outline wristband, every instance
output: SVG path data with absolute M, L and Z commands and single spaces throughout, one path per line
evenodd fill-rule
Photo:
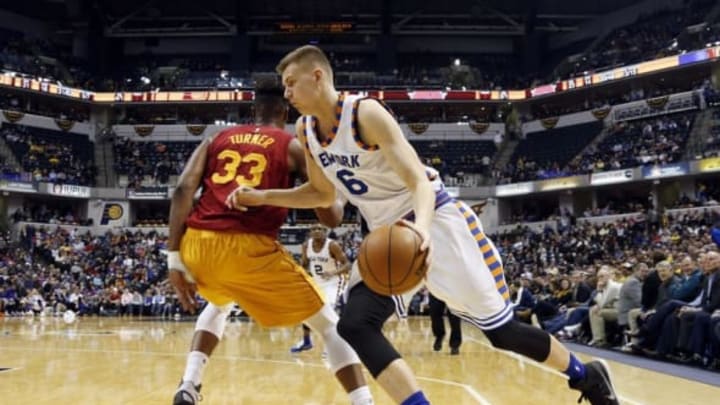
M 178 271 L 182 273 L 187 281 L 194 283 L 195 281 L 182 261 L 179 251 L 167 251 L 167 265 L 169 271 Z

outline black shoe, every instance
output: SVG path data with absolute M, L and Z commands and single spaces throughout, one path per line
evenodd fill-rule
M 689 364 L 693 362 L 694 360 L 693 356 L 688 355 L 684 353 L 679 353 L 681 354 L 673 355 L 668 355 L 668 357 L 671 361 L 676 362 L 682 364 Z
M 452 347 L 450 353 L 452 355 L 459 355 L 459 348 L 457 347 Z
M 173 405 L 195 405 L 203 399 L 200 395 L 200 392 L 202 385 L 195 386 L 189 381 L 181 381 L 181 382 L 175 394 L 173 401 Z
M 578 401 L 579 404 L 583 399 L 587 401 L 592 405 L 620 405 L 612 384 L 607 364 L 602 360 L 596 360 L 584 364 L 586 372 L 585 378 L 578 381 L 569 381 L 570 388 L 581 391 L 581 395 Z
M 440 338 L 435 338 L 435 340 L 433 346 L 433 350 L 436 351 L 440 351 L 442 348 L 442 337 L 438 337 Z

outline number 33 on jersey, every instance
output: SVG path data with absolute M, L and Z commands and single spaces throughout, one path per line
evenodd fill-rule
M 228 209 L 225 205 L 225 200 L 231 192 L 241 185 L 258 189 L 287 188 L 291 185 L 288 164 L 288 146 L 293 137 L 284 131 L 274 127 L 245 125 L 230 128 L 219 133 L 209 147 L 205 172 L 212 174 L 204 180 L 201 196 L 196 209 L 188 220 L 188 225 L 203 229 L 228 230 L 266 234 L 274 237 L 277 228 L 282 224 L 288 209 L 276 207 L 255 207 L 247 212 Z

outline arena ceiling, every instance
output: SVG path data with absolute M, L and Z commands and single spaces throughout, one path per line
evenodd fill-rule
M 267 33 L 268 27 L 278 20 L 305 22 L 352 21 L 356 31 L 369 34 L 379 32 L 385 10 L 395 33 L 412 33 L 500 35 L 522 35 L 529 21 L 539 31 L 561 32 L 574 30 L 583 22 L 642 1 L 638 0 L 615 0 L 593 1 L 561 0 L 456 0 L 447 1 L 427 0 L 264 0 L 260 1 L 196 0 L 31 0 L 10 2 L 0 8 L 45 21 L 59 30 L 78 29 L 92 21 L 100 20 L 108 36 L 125 37 L 199 35 L 232 35 L 239 27 L 255 34 Z

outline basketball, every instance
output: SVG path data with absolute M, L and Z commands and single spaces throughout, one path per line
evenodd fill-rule
M 361 245 L 358 255 L 358 264 L 361 275 L 366 285 L 372 290 L 381 295 L 396 295 L 410 291 L 422 281 L 427 272 L 425 264 L 427 252 L 420 252 L 422 237 L 412 228 L 399 224 L 386 225 L 376 229 L 366 236 Z
M 72 310 L 68 310 L 63 313 L 63 321 L 68 324 L 69 324 L 74 322 L 76 318 L 76 314 Z

